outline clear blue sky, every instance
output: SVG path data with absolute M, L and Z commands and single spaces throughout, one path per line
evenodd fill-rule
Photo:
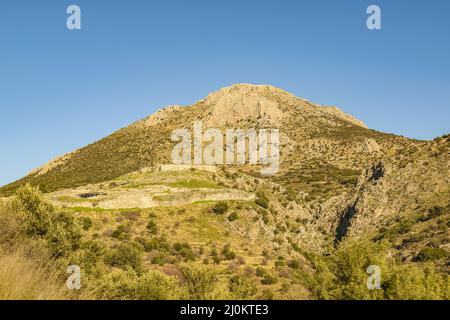
M 103 0 L 2 0 L 0 4 L 0 101 L 1 115 L 0 138 L 1 147 L 0 168 L 0 184 L 8 183 L 52 158 L 97 140 L 128 124 L 146 116 L 168 104 L 190 104 L 221 87 L 237 83 L 272 84 L 317 103 L 335 105 L 363 120 L 372 128 L 420 139 L 429 139 L 450 132 L 450 0 L 343 1 L 258 0 L 131 0 L 127 1 Z M 382 10 L 382 31 L 369 31 L 366 27 L 366 9 L 369 4 L 378 4 Z M 69 31 L 66 27 L 66 7 L 71 4 L 80 5 L 82 12 L 82 31 Z

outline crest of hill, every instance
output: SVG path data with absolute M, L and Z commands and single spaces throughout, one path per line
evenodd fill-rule
M 189 106 L 172 105 L 158 111 L 149 117 L 136 123 L 139 126 L 152 126 L 164 122 L 172 117 L 179 117 L 183 116 L 183 112 L 192 111 L 197 113 L 197 120 L 200 119 L 204 121 L 208 127 L 221 127 L 234 124 L 245 121 L 250 122 L 256 119 L 259 124 L 278 126 L 282 125 L 283 121 L 289 121 L 289 115 L 299 109 L 307 113 L 315 114 L 319 117 L 329 115 L 349 123 L 364 128 L 368 128 L 362 121 L 344 112 L 338 108 L 333 106 L 325 106 L 314 104 L 304 99 L 299 98 L 288 92 L 270 85 L 236 84 L 231 86 L 222 88 L 210 94 L 193 105 Z
M 275 87 L 266 85 L 236 84 L 214 92 L 190 106 L 175 105 L 162 109 L 150 116 L 134 123 L 96 142 L 65 155 L 34 171 L 25 177 L 0 189 L 0 194 L 9 195 L 19 186 L 29 182 L 35 185 L 45 185 L 50 190 L 54 190 L 107 181 L 142 168 L 170 163 L 170 153 L 174 143 L 169 139 L 173 130 L 181 128 L 192 128 L 194 121 L 203 120 L 205 129 L 209 127 L 220 128 L 257 128 L 266 127 L 283 129 L 281 133 L 281 141 L 283 152 L 281 162 L 286 169 L 299 165 L 299 161 L 310 162 L 315 159 L 331 162 L 341 167 L 360 168 L 372 154 L 362 151 L 368 140 L 383 152 L 390 146 L 399 144 L 400 139 L 394 136 L 368 130 L 362 122 L 334 107 L 317 105 Z

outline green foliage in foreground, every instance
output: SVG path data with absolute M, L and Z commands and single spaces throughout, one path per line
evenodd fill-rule
M 14 200 L 14 207 L 21 219 L 21 228 L 24 235 L 30 238 L 44 240 L 48 245 L 53 256 L 57 257 L 66 256 L 70 253 L 78 248 L 80 244 L 81 236 L 80 228 L 75 222 L 74 218 L 67 212 L 57 209 L 43 199 L 43 197 L 38 188 L 27 185 L 17 190 Z
M 217 275 L 215 271 L 207 267 L 196 267 L 189 265 L 184 265 L 181 270 L 183 274 L 190 298 L 200 300 L 213 298 L 212 294 L 217 280 Z
M 448 274 L 441 272 L 433 263 L 425 263 L 419 264 L 415 263 L 401 264 L 389 257 L 389 242 L 374 242 L 363 240 L 344 240 L 339 246 L 334 254 L 326 257 L 309 255 L 317 272 L 312 276 L 304 275 L 306 281 L 318 299 L 351 299 L 392 299 L 396 300 L 411 299 L 450 299 L 450 280 Z M 367 290 L 367 279 L 370 275 L 365 271 L 369 265 L 378 265 L 381 270 L 381 289 Z
M 183 279 L 154 270 L 144 269 L 141 256 L 146 248 L 141 242 L 126 242 L 109 251 L 103 243 L 91 240 L 81 241 L 81 231 L 86 224 L 84 219 L 75 220 L 69 213 L 54 207 L 44 199 L 38 188 L 27 186 L 18 189 L 11 206 L 6 208 L 0 203 L 0 221 L 2 225 L 0 237 L 0 253 L 9 249 L 14 256 L 15 249 L 24 251 L 29 255 L 31 251 L 36 251 L 40 260 L 35 263 L 49 266 L 49 272 L 54 272 L 59 278 L 52 279 L 52 283 L 41 283 L 42 292 L 54 291 L 53 285 L 64 287 L 66 266 L 72 264 L 80 265 L 82 272 L 82 289 L 78 292 L 74 292 L 72 298 L 105 299 L 141 299 L 145 300 L 162 299 L 207 299 L 227 297 L 227 293 L 216 292 L 217 279 L 215 270 L 210 267 L 187 265 L 182 268 Z M 193 252 L 187 244 L 176 244 L 174 250 L 188 260 Z M 160 248 L 170 249 L 164 238 L 154 238 L 147 249 Z M 18 288 L 8 287 L 1 288 L 4 292 L 17 296 L 14 292 Z M 21 277 L 35 277 L 35 274 L 22 274 Z M 65 298 L 63 289 L 59 295 Z M 5 275 L 0 269 L 0 277 Z M 27 284 L 23 283 L 24 291 Z M 36 272 L 32 268 L 29 272 Z
M 42 282 L 43 291 L 62 285 L 66 279 L 63 274 L 68 264 L 80 265 L 83 273 L 83 289 L 73 294 L 75 298 L 106 299 L 225 299 L 230 298 L 245 299 L 254 298 L 257 287 L 274 285 L 280 281 L 279 275 L 273 273 L 271 269 L 258 266 L 256 270 L 257 282 L 245 276 L 233 274 L 229 280 L 227 291 L 217 285 L 218 276 L 216 266 L 203 266 L 195 264 L 195 254 L 188 243 L 174 243 L 173 248 L 164 237 L 136 238 L 132 241 L 127 236 L 119 245 L 109 248 L 98 240 L 83 241 L 81 237 L 82 231 L 90 228 L 92 222 L 83 218 L 74 219 L 70 213 L 54 207 L 44 199 L 37 188 L 26 186 L 18 190 L 13 200 L 8 206 L 0 203 L 0 252 L 14 255 L 14 248 L 22 248 L 27 258 L 34 250 L 35 265 L 44 264 L 55 275 L 49 283 Z M 449 275 L 445 271 L 445 264 L 449 255 L 442 249 L 436 247 L 422 248 L 412 262 L 401 263 L 393 258 L 391 244 L 386 240 L 377 241 L 345 239 L 330 256 L 320 256 L 306 253 L 316 272 L 312 274 L 304 272 L 297 260 L 288 260 L 287 264 L 294 276 L 299 277 L 311 291 L 313 298 L 324 299 L 450 299 Z M 171 252 L 187 264 L 177 265 L 172 276 L 144 267 L 142 262 L 144 251 L 161 254 L 155 263 L 165 264 L 165 254 Z M 381 289 L 369 290 L 366 285 L 368 276 L 366 270 L 369 265 L 378 265 L 381 270 Z M 222 259 L 233 260 L 236 256 L 229 245 L 225 245 L 219 254 L 214 246 L 210 255 L 217 264 Z M 10 274 L 14 269 L 13 264 L 23 257 L 18 254 L 17 259 L 6 259 L 10 265 L 7 272 L 0 270 L 0 276 Z M 21 287 L 14 289 L 12 285 L 3 288 L 5 293 L 26 291 L 26 281 Z M 271 287 L 267 287 L 260 297 L 267 299 L 275 297 Z M 24 279 L 33 278 L 33 274 L 20 274 Z M 120 228 L 119 235 L 127 234 L 126 228 Z M 29 265 L 26 260 L 23 265 Z M 14 294 L 19 297 L 24 295 Z
M 168 276 L 159 271 L 153 270 L 149 270 L 139 276 L 133 269 L 127 269 L 114 272 L 105 276 L 98 282 L 98 286 L 94 294 L 102 299 L 116 300 L 120 299 L 135 300 L 162 300 L 187 299 L 188 295 L 186 289 L 180 285 L 175 277 Z

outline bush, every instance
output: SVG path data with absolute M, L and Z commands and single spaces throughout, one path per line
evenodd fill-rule
M 256 276 L 260 277 L 264 277 L 262 276 L 266 275 L 266 270 L 263 268 L 258 266 L 256 269 Z
M 227 203 L 223 201 L 220 201 L 216 203 L 212 210 L 213 210 L 214 213 L 222 215 L 223 214 L 224 214 L 228 211 L 229 207 Z
M 228 220 L 231 222 L 237 220 L 239 217 L 237 213 L 238 212 L 233 212 L 228 216 Z
M 271 290 L 267 289 L 265 289 L 262 293 L 261 297 L 259 298 L 262 300 L 273 300 L 275 299 L 275 295 Z
M 427 264 L 423 266 L 416 264 L 399 264 L 393 259 L 389 258 L 389 245 L 386 241 L 377 243 L 366 240 L 345 240 L 339 246 L 335 254 L 327 257 L 310 256 L 316 270 L 315 275 L 307 280 L 310 284 L 313 293 L 320 299 L 343 299 L 350 300 L 373 299 L 448 299 L 449 276 L 444 273 L 439 273 L 433 265 Z M 368 276 L 365 269 L 370 265 L 378 265 L 381 270 L 381 284 L 382 290 L 368 290 L 366 284 Z
M 112 237 L 119 240 L 125 240 L 129 239 L 130 226 L 128 225 L 126 226 L 122 224 L 118 226 L 117 227 L 112 233 L 111 236 Z
M 421 250 L 420 250 L 416 257 L 412 260 L 417 261 L 432 261 L 439 260 L 448 256 L 448 252 L 443 249 L 439 248 L 425 248 Z
M 43 239 L 55 258 L 69 255 L 72 252 L 79 248 L 81 236 L 81 232 L 72 215 L 64 211 L 58 210 L 43 198 L 39 190 L 27 184 L 27 185 L 18 189 L 14 198 L 14 206 L 21 218 L 21 229 L 25 236 L 34 239 Z
M 447 208 L 444 207 L 434 206 L 428 210 L 430 218 L 440 217 L 439 216 L 443 214 L 444 214 L 447 209 L 447 212 L 450 211 L 448 206 Z
M 219 264 L 220 262 L 220 258 L 218 254 L 217 250 L 214 246 L 211 250 L 211 256 L 213 260 L 213 261 L 215 264 Z
M 326 257 L 315 256 L 311 259 L 316 270 L 316 274 L 310 279 L 312 283 L 312 290 L 318 299 L 336 299 L 341 300 L 370 299 L 376 299 L 383 295 L 381 290 L 368 290 L 366 283 L 368 275 L 365 269 L 370 265 L 378 265 L 381 269 L 383 276 L 385 273 L 385 263 L 383 258 L 387 250 L 387 242 L 376 243 L 368 241 L 347 240 L 340 243 L 334 254 Z
M 295 260 L 292 260 L 288 262 L 288 266 L 293 269 L 298 269 L 300 268 L 300 264 L 299 261 Z
M 147 224 L 146 228 L 148 229 L 150 234 L 157 234 L 158 230 L 156 223 L 153 219 L 150 219 Z
M 205 266 L 200 267 L 190 266 L 185 265 L 181 269 L 186 284 L 190 299 L 200 300 L 204 300 L 212 297 L 215 288 L 215 284 L 217 280 L 217 275 L 215 271 Z
M 77 250 L 71 257 L 70 264 L 79 265 L 83 271 L 90 273 L 97 272 L 99 268 L 97 268 L 100 264 L 105 253 L 105 246 L 102 242 L 91 240 L 82 243 L 80 250 Z
M 174 247 L 174 250 L 182 256 L 185 260 L 186 261 L 194 261 L 195 259 L 195 255 L 192 249 L 188 243 L 175 243 L 173 247 Z
M 106 262 L 112 266 L 121 268 L 123 269 L 130 268 L 134 269 L 138 273 L 142 271 L 142 262 L 141 260 L 142 252 L 138 246 L 130 244 L 120 244 L 115 250 L 106 257 Z
M 163 237 L 155 237 L 151 239 L 148 240 L 144 238 L 138 237 L 135 240 L 143 246 L 145 252 L 150 252 L 154 250 L 158 250 L 169 251 L 170 247 L 170 245 L 167 240 Z
M 151 259 L 151 263 L 154 264 L 156 264 L 161 266 L 165 264 L 166 264 L 167 260 L 167 254 L 164 252 L 159 252 Z
M 255 203 L 265 209 L 269 208 L 269 200 L 263 192 L 257 192 L 256 196 Z
M 122 299 L 133 300 L 162 300 L 187 299 L 187 293 L 175 277 L 168 276 L 159 271 L 153 270 L 147 271 L 140 276 L 131 268 L 126 270 L 121 270 L 105 276 L 98 282 L 95 292 L 98 298 L 112 300 Z
M 411 264 L 394 266 L 382 285 L 384 293 L 384 299 L 399 300 L 450 300 L 450 292 L 448 289 L 450 285 L 450 276 L 447 274 L 439 272 L 431 263 L 424 265 Z
M 257 287 L 255 283 L 250 279 L 247 278 L 243 276 L 238 276 L 238 275 L 231 278 L 230 277 L 229 285 L 229 289 L 235 298 L 240 299 L 246 299 L 250 298 L 255 295 L 257 291 Z
M 262 279 L 261 282 L 263 285 L 269 285 L 277 283 L 278 279 L 274 276 L 269 274 L 265 274 Z
M 226 244 L 222 250 L 222 252 L 221 252 L 225 260 L 231 260 L 235 259 L 236 255 L 234 251 L 232 251 L 230 245 L 228 244 Z
M 285 266 L 285 261 L 283 260 L 277 260 L 276 259 L 275 264 L 276 267 L 280 267 Z
M 79 221 L 83 230 L 86 231 L 88 231 L 92 226 L 92 220 L 88 217 L 82 217 L 78 219 L 80 220 Z

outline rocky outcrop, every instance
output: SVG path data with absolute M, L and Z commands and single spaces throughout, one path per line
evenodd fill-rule
M 236 85 L 231 87 L 225 88 L 209 95 L 204 101 L 205 105 L 211 109 L 210 113 L 206 119 L 206 124 L 210 127 L 222 127 L 226 125 L 233 125 L 240 121 L 253 121 L 258 120 L 261 122 L 275 126 L 279 125 L 283 118 L 283 114 L 278 103 L 267 98 L 265 94 L 275 91 L 277 93 L 282 91 L 269 86 Z

